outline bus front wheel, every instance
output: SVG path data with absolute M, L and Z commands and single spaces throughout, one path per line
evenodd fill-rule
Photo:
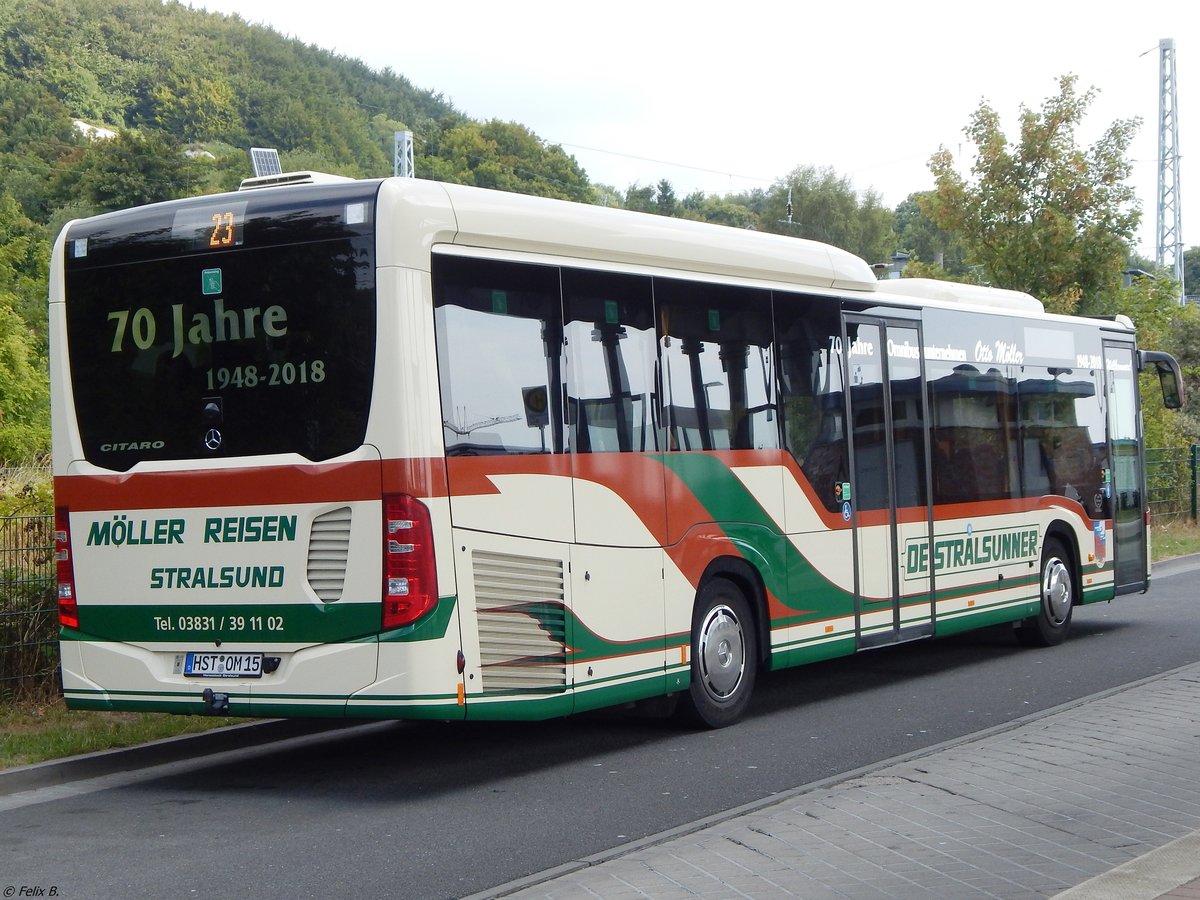
M 679 712 L 684 719 L 692 724 L 710 728 L 724 727 L 737 721 L 746 710 L 756 679 L 758 662 L 756 632 L 749 604 L 743 592 L 732 582 L 723 578 L 713 578 L 704 584 L 698 593 L 693 614 L 691 641 L 691 675 L 689 689 L 681 698 Z
M 1027 646 L 1052 646 L 1062 643 L 1068 632 L 1075 599 L 1074 580 L 1071 569 L 1070 557 L 1061 541 L 1056 538 L 1048 538 L 1043 546 L 1038 613 L 1022 621 L 1017 631 L 1018 639 Z

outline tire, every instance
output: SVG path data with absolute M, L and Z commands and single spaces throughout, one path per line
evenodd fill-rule
M 1076 597 L 1075 580 L 1071 566 L 1071 558 L 1061 540 L 1049 537 L 1044 544 L 1042 554 L 1038 613 L 1022 621 L 1016 633 L 1021 643 L 1027 646 L 1049 647 L 1061 644 L 1067 636 Z
M 710 728 L 726 727 L 741 718 L 749 702 L 757 676 L 758 652 L 755 625 L 749 602 L 738 586 L 723 578 L 713 578 L 704 584 L 698 592 L 693 614 L 691 641 L 691 677 L 688 691 L 680 696 L 679 715 L 690 724 Z

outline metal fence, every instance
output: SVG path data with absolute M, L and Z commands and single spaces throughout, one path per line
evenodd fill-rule
M 56 686 L 58 669 L 57 634 L 57 603 L 55 594 L 53 516 L 15 516 L 0 519 L 0 700 L 44 693 Z
M 42 695 L 57 689 L 58 668 L 53 516 L 0 517 L 0 701 L 16 697 Z M 1200 467 L 1200 445 L 1184 449 L 1147 449 L 1147 487 L 1153 522 L 1160 525 L 1182 520 L 1197 521 L 1197 478 Z
M 1200 459 L 1200 445 L 1193 445 L 1186 449 L 1146 449 L 1147 500 L 1151 510 L 1151 521 L 1158 525 L 1168 524 L 1183 520 L 1197 521 L 1197 472 Z

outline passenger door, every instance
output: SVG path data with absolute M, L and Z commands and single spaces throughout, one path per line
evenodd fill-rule
M 843 334 L 849 429 L 851 480 L 843 489 L 843 516 L 852 522 L 854 533 L 855 586 L 858 647 L 864 648 L 929 636 L 933 629 L 931 565 L 910 573 L 903 563 L 908 550 L 928 552 L 933 523 L 929 495 L 926 397 L 920 324 L 912 321 L 845 314 Z
M 1148 570 L 1146 552 L 1144 477 L 1141 452 L 1140 420 L 1137 393 L 1137 371 L 1134 347 L 1129 344 L 1104 341 L 1104 347 L 1108 410 L 1109 451 L 1112 462 L 1111 479 L 1113 522 L 1112 534 L 1104 537 L 1112 542 L 1115 561 L 1116 593 L 1121 594 L 1146 590 Z

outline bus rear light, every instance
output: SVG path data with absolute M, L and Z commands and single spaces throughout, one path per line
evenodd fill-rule
M 386 630 L 410 624 L 434 608 L 438 597 L 431 516 L 424 504 L 409 495 L 396 494 L 384 496 L 384 567 L 382 628 Z
M 80 628 L 71 554 L 69 511 L 66 507 L 55 507 L 55 554 L 58 610 L 60 626 L 76 629 Z

